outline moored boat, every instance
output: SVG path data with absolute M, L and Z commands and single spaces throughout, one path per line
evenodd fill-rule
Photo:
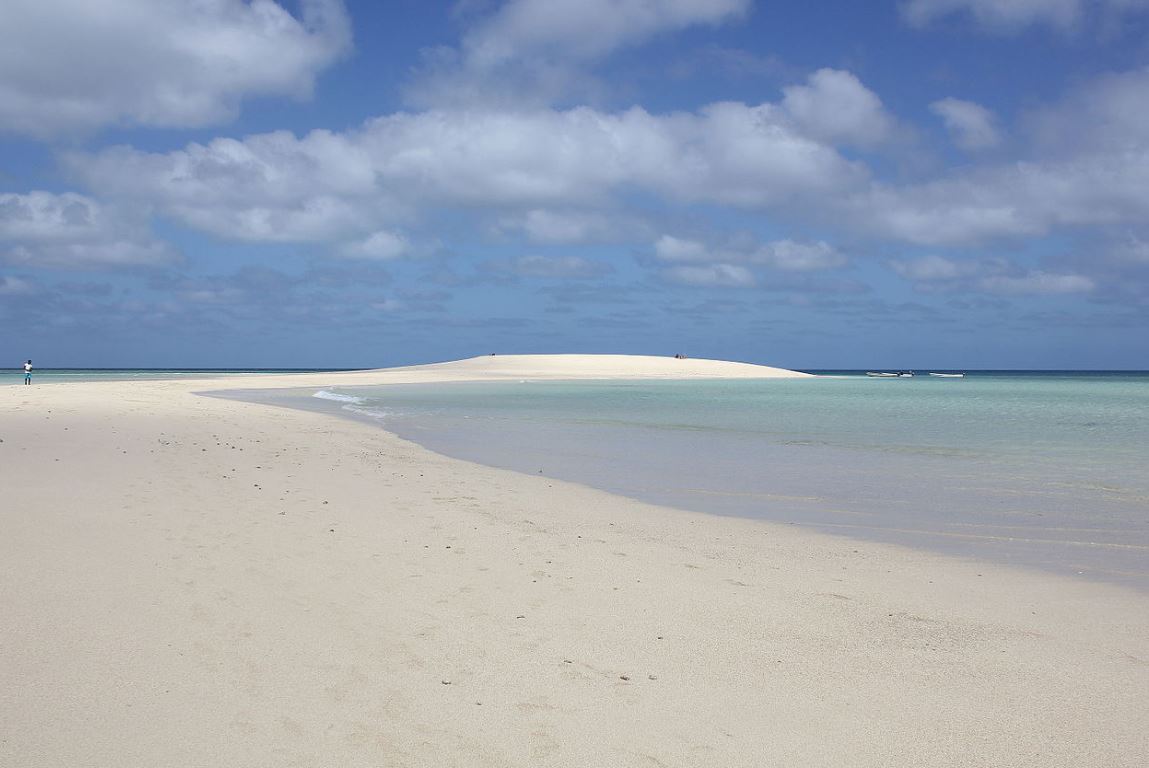
M 943 378 L 964 378 L 965 373 L 950 373 L 930 372 L 928 376 Z

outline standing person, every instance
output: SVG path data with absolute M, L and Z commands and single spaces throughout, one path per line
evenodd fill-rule
M 31 381 L 33 367 L 32 362 L 29 358 L 24 364 L 24 370 L 25 376 L 24 385 L 30 385 Z

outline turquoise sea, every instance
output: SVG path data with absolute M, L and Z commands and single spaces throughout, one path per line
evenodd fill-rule
M 964 379 L 875 379 L 840 370 L 813 380 L 471 383 L 331 389 L 311 394 L 310 405 L 373 420 L 391 431 L 446 455 L 495 466 L 579 482 L 631 497 L 712 514 L 749 517 L 807 526 L 837 534 L 894 542 L 1149 588 L 1149 372 L 969 372 Z

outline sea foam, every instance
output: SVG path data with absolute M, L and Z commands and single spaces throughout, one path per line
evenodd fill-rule
M 364 398 L 332 392 L 325 390 L 320 390 L 311 396 L 321 399 L 358 405 L 360 405 L 366 402 Z

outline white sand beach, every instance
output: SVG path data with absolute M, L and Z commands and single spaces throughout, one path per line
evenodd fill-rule
M 317 414 L 197 395 L 218 389 L 537 378 L 802 376 L 778 369 L 715 361 L 619 356 L 492 356 L 454 363 L 365 372 L 200 380 L 0 386 L 0 766 L 47 767 L 487 766 L 851 766 L 1145 766 L 1149 759 L 1149 596 L 1142 592 L 766 523 L 664 509 L 563 482 L 449 460 L 370 425 Z
M 393 375 L 431 375 L 437 380 L 460 377 L 488 380 L 503 378 L 575 379 L 616 378 L 666 378 L 671 379 L 716 378 L 730 379 L 809 378 L 810 374 L 755 364 L 703 359 L 629 355 L 600 355 L 554 354 L 550 355 L 489 355 L 444 363 L 391 369 L 370 373 Z

